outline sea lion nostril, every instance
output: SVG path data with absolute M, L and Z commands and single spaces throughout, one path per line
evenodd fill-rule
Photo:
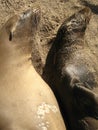
M 33 10 L 28 10 L 24 12 L 23 12 L 21 16 L 22 19 L 24 19 L 31 16 L 33 12 L 31 11 Z

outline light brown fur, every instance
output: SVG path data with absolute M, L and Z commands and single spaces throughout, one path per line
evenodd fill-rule
M 14 17 L 9 20 L 0 31 L 0 130 L 64 130 L 66 129 L 61 116 L 58 105 L 54 96 L 50 88 L 49 87 L 42 79 L 35 70 L 33 66 L 32 67 L 31 56 L 31 51 L 32 45 L 30 41 L 36 34 L 37 27 L 40 19 L 40 14 L 39 10 L 34 10 L 34 13 L 30 10 L 29 10 L 23 14 Z

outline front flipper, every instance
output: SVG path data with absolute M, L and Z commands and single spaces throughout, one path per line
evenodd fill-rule
M 96 94 L 92 91 L 88 89 L 81 83 L 75 83 L 73 86 L 72 90 L 73 92 L 73 100 L 75 101 L 73 101 L 75 108 L 81 115 L 82 116 L 86 116 L 84 115 L 88 116 L 87 115 L 95 118 L 98 119 L 98 95 Z

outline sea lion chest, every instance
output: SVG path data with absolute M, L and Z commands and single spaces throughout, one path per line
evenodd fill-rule
M 5 76 L 3 74 L 3 78 L 0 79 L 0 120 L 3 120 L 1 121 L 0 122 L 0 126 L 1 128 L 5 128 L 6 127 L 2 125 L 4 124 L 8 124 L 5 126 L 10 127 L 7 129 L 17 129 L 15 128 L 19 129 L 23 128 L 30 129 L 30 128 L 34 129 L 38 129 L 37 127 L 38 125 L 37 110 L 40 103 L 41 102 L 42 102 L 40 95 L 41 91 L 40 90 L 41 85 L 39 85 L 40 87 L 37 85 L 41 83 L 36 84 L 36 81 L 33 80 L 35 73 L 35 71 L 33 75 L 30 71 L 30 69 L 27 70 L 29 71 L 21 71 L 16 69 L 15 72 L 12 68 L 12 72 L 8 71 Z M 35 97 L 38 97 L 38 101 L 36 101 Z M 22 128 L 17 128 L 17 126 L 19 126 Z M 34 126 L 34 128 L 31 127 Z M 35 85 L 36 87 L 34 87 Z

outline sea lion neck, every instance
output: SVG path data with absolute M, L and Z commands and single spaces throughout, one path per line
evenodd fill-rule
M 27 46 L 27 45 L 26 43 L 22 43 L 25 45 L 16 45 L 19 43 L 15 43 L 15 44 L 12 42 L 6 42 L 8 43 L 4 43 L 2 44 L 1 42 L 0 49 L 0 66 L 1 70 L 3 68 L 7 69 L 6 68 L 10 69 L 8 68 L 14 68 L 16 67 L 17 69 L 22 68 L 25 64 L 25 66 L 29 64 L 31 64 L 31 59 L 30 61 L 31 57 L 31 48 L 32 50 L 31 46 Z

